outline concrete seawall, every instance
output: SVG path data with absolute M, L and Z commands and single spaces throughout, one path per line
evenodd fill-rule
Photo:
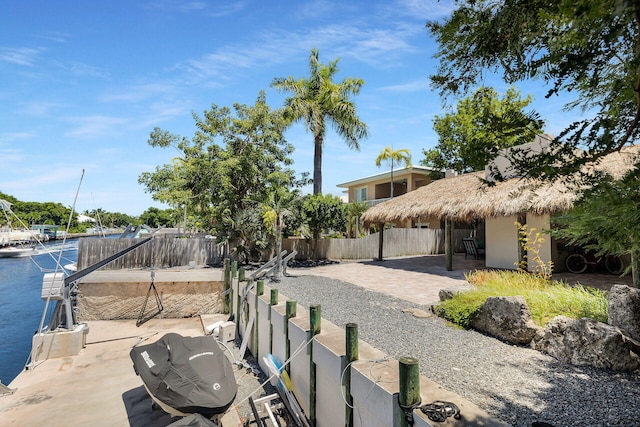
M 184 269 L 154 270 L 153 282 L 163 307 L 162 311 L 158 313 L 158 304 L 154 293 L 150 286 L 152 282 L 151 270 L 134 270 L 100 271 L 92 273 L 81 280 L 78 286 L 77 303 L 77 315 L 79 321 L 100 320 L 112 320 L 145 318 L 153 315 L 157 318 L 180 318 L 193 317 L 201 314 L 222 313 L 223 270 L 213 268 L 191 269 L 185 267 Z

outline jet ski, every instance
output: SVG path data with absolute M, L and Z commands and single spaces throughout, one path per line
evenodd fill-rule
M 211 418 L 226 411 L 235 399 L 237 392 L 237 385 L 232 365 L 217 342 L 212 336 L 184 337 L 175 333 L 168 333 L 154 343 L 133 347 L 130 353 L 136 374 L 140 376 L 149 394 L 160 407 L 172 416 L 184 416 L 195 413 Z

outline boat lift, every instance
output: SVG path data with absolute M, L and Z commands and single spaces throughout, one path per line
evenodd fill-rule
M 46 273 L 43 278 L 41 298 L 47 302 L 52 300 L 56 301 L 56 303 L 50 323 L 42 332 L 53 331 L 60 328 L 68 330 L 73 330 L 77 324 L 76 318 L 72 303 L 72 295 L 77 289 L 77 284 L 80 279 L 89 274 L 145 244 L 152 240 L 153 236 L 138 241 L 129 247 L 110 256 L 84 269 L 65 277 L 62 271 L 58 271 L 54 273 Z

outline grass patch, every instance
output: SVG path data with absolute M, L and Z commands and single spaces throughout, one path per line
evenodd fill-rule
M 464 328 L 470 328 L 473 321 L 487 297 L 498 296 L 523 296 L 529 307 L 534 322 L 539 326 L 543 326 L 550 320 L 559 315 L 564 315 L 575 319 L 585 317 L 591 318 L 601 322 L 607 322 L 607 292 L 592 288 L 587 288 L 580 286 L 570 286 L 564 282 L 550 281 L 536 275 L 524 272 L 510 271 L 479 270 L 467 275 L 467 279 L 472 286 L 472 290 L 455 295 L 452 299 L 441 302 L 433 307 L 436 313 L 440 316 Z

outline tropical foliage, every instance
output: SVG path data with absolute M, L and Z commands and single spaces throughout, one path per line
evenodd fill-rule
M 309 57 L 309 77 L 297 79 L 291 76 L 284 78 L 275 78 L 270 86 L 282 91 L 292 93 L 291 97 L 285 98 L 285 114 L 288 121 L 293 122 L 303 121 L 308 132 L 312 133 L 314 140 L 314 169 L 313 176 L 314 194 L 322 193 L 322 153 L 327 124 L 330 124 L 340 137 L 344 139 L 348 146 L 353 149 L 359 150 L 359 140 L 366 137 L 368 133 L 366 124 L 359 119 L 352 96 L 358 94 L 365 81 L 355 78 L 347 78 L 338 83 L 334 83 L 333 79 L 338 71 L 338 59 L 332 61 L 325 65 L 319 62 L 319 53 L 317 49 L 313 49 Z
M 637 169 L 618 181 L 609 176 L 600 176 L 598 185 L 586 191 L 581 199 L 574 205 L 574 209 L 555 218 L 555 229 L 553 236 L 566 239 L 569 244 L 581 246 L 587 250 L 592 250 L 601 255 L 630 255 L 631 261 L 626 272 L 631 271 L 634 287 L 640 287 L 640 226 L 640 186 L 639 173 Z
M 440 61 L 437 74 L 431 77 L 432 83 L 444 97 L 468 92 L 484 80 L 487 74 L 498 74 L 509 84 L 538 78 L 550 87 L 545 97 L 572 96 L 565 108 L 589 111 L 567 127 L 552 143 L 544 156 L 530 156 L 528 152 L 513 150 L 512 161 L 522 176 L 550 179 L 575 173 L 583 165 L 635 141 L 640 136 L 640 3 L 633 0 L 575 0 L 504 2 L 485 0 L 461 0 L 456 3 L 456 9 L 443 22 L 429 21 L 426 26 L 440 46 L 436 56 Z
M 292 162 L 289 156 L 293 151 L 293 147 L 287 143 L 283 135 L 287 123 L 282 110 L 271 110 L 267 104 L 265 93 L 261 91 L 254 105 L 234 104 L 233 109 L 214 105 L 201 116 L 194 115 L 197 130 L 191 140 L 157 128 L 152 131 L 148 143 L 154 147 L 174 147 L 180 154 L 172 163 L 157 167 L 154 172 L 145 172 L 139 178 L 139 182 L 144 185 L 153 198 L 176 208 L 186 206 L 188 211 L 199 218 L 199 222 L 209 230 L 217 232 L 221 241 L 227 241 L 234 247 L 241 247 L 243 254 L 252 254 L 265 247 L 265 231 L 262 225 L 260 205 L 266 200 L 270 188 L 287 183 L 294 184 L 293 171 L 288 167 Z
M 494 89 L 487 87 L 481 87 L 465 98 L 458 101 L 456 111 L 447 113 L 443 116 L 434 116 L 434 128 L 438 136 L 438 144 L 433 149 L 423 150 L 425 157 L 421 163 L 439 170 L 452 169 L 459 173 L 471 172 L 484 169 L 486 165 L 498 155 L 500 150 L 532 141 L 536 135 L 542 132 L 542 121 L 533 113 L 527 113 L 523 110 L 533 99 L 529 96 L 522 99 L 519 92 L 511 86 L 501 99 Z
M 393 198 L 394 194 L 394 183 L 393 181 L 394 165 L 400 164 L 404 164 L 408 167 L 411 163 L 411 155 L 408 149 L 401 149 L 395 150 L 391 147 L 387 147 L 382 150 L 376 159 L 376 166 L 380 167 L 383 161 L 389 163 L 391 169 L 390 172 L 390 197 Z

